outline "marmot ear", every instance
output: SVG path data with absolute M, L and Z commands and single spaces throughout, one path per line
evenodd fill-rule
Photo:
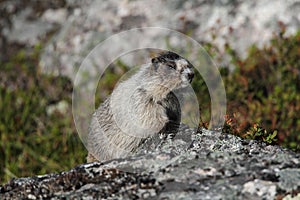
M 153 66 L 155 70 L 157 70 L 159 61 L 157 57 L 154 58 L 153 57 L 151 61 Z
M 151 59 L 151 61 L 153 64 L 158 62 L 158 61 L 157 57 L 155 57 Z

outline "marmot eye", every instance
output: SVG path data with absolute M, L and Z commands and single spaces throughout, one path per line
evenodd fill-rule
M 172 69 L 175 69 L 175 65 L 173 64 L 167 64 L 168 67 Z

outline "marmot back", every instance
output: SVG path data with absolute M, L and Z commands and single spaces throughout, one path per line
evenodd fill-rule
M 181 114 L 180 104 L 177 97 L 173 91 L 183 88 L 189 85 L 194 76 L 193 67 L 187 60 L 172 52 L 166 52 L 152 59 L 152 62 L 141 67 L 138 72 L 128 79 L 118 84 L 112 93 L 100 106 L 93 115 L 89 130 L 88 139 L 88 148 L 89 154 L 87 160 L 89 162 L 97 160 L 103 161 L 115 158 L 122 158 L 127 156 L 134 152 L 146 138 L 159 134 L 167 133 L 171 131 L 176 132 L 180 124 Z

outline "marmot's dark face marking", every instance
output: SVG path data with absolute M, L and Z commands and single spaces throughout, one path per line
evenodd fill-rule
M 152 64 L 154 68 L 162 78 L 166 79 L 166 76 L 173 80 L 173 84 L 177 80 L 178 85 L 172 85 L 176 88 L 170 87 L 174 89 L 182 87 L 186 87 L 192 80 L 194 76 L 193 66 L 189 61 L 175 53 L 171 52 L 166 52 L 159 55 L 159 56 L 152 59 Z

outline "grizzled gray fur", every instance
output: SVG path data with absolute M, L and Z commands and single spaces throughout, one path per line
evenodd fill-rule
M 95 160 L 102 161 L 109 160 L 115 158 L 121 158 L 129 155 L 133 152 L 148 138 L 158 134 L 161 134 L 178 129 L 181 117 L 181 111 L 176 90 L 184 88 L 190 84 L 194 75 L 193 67 L 187 60 L 176 54 L 171 52 L 165 52 L 152 59 L 151 63 L 141 66 L 137 73 L 128 79 L 118 84 L 110 96 L 100 106 L 93 114 L 88 137 L 88 148 L 89 154 L 86 161 L 90 162 Z

